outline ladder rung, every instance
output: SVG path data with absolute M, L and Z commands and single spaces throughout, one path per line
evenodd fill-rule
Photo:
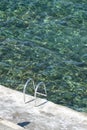
M 38 94 L 43 96 L 47 96 L 47 95 L 42 93 L 36 92 Z

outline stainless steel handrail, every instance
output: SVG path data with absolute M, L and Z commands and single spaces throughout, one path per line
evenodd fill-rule
M 35 87 L 34 80 L 31 78 L 29 78 L 26 82 L 24 86 L 23 92 L 24 96 L 24 102 L 27 102 L 25 100 L 25 96 L 26 88 L 29 82 L 32 81 L 32 83 L 34 91 L 35 91 Z
M 36 101 L 37 95 L 36 97 L 37 94 L 47 97 L 47 93 L 45 83 L 43 82 L 39 82 L 36 86 L 34 95 L 35 97 L 35 107 L 36 105 Z M 42 93 L 38 92 L 38 88 L 43 85 L 44 93 Z
M 47 96 L 47 91 L 46 90 L 45 83 L 43 82 L 39 82 L 36 86 L 35 91 L 35 95 L 34 95 L 36 99 L 36 94 L 43 95 L 43 96 Z M 38 92 L 38 88 L 42 85 L 43 85 L 45 94 L 41 93 Z
M 35 107 L 36 105 L 36 100 L 37 96 L 36 98 L 37 94 L 40 95 L 47 97 L 47 93 L 45 83 L 44 82 L 40 82 L 35 86 L 34 80 L 31 78 L 29 78 L 26 82 L 24 86 L 23 92 L 24 96 L 24 101 L 26 104 L 25 92 L 26 94 L 26 89 L 27 85 L 31 82 L 29 81 L 32 81 L 32 83 L 34 91 L 35 103 Z M 44 93 L 40 93 L 38 90 L 38 89 L 41 85 L 42 87 L 43 85 Z

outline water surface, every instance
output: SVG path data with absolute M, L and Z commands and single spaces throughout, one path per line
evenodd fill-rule
M 48 99 L 56 103 L 64 105 L 72 108 L 79 111 L 83 111 L 87 112 L 87 1 L 85 0 L 45 0 L 44 1 L 38 0 L 30 0 L 32 1 L 26 0 L 4 0 L 0 2 L 0 84 L 22 91 L 24 85 L 26 81 L 30 77 L 34 79 L 36 83 L 42 81 L 46 83 L 48 94 Z

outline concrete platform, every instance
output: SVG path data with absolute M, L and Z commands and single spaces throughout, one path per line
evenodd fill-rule
M 7 120 L 16 124 L 17 125 L 21 126 L 26 129 L 31 130 L 87 130 L 87 113 L 81 113 L 73 110 L 64 106 L 58 105 L 51 102 L 47 101 L 44 99 L 37 98 L 36 103 L 36 108 L 35 106 L 35 102 L 34 97 L 30 96 L 31 95 L 26 95 L 26 103 L 24 103 L 23 97 L 23 93 L 7 88 L 1 85 L 0 86 L 0 118 L 6 120 Z M 12 128 L 8 125 L 6 129 L 7 130 L 8 128 L 12 130 L 14 130 L 14 127 Z M 2 128 L 6 126 L 4 123 L 5 126 L 0 122 Z M 1 130 L 3 130 L 4 129 L 0 129 Z M 19 128 L 18 130 L 20 130 Z

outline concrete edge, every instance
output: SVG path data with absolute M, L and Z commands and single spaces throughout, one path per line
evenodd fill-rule
M 7 120 L 5 120 L 0 118 L 0 123 L 11 128 L 15 130 L 23 130 L 25 129 L 21 127 Z

